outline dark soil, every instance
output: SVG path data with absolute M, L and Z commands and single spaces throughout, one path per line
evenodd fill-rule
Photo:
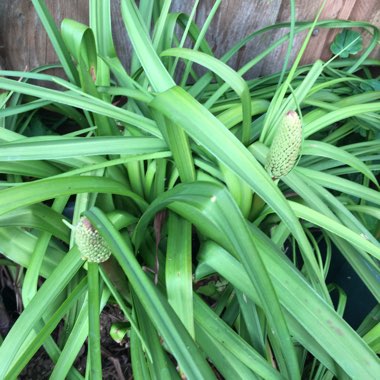
M 117 306 L 107 305 L 103 311 L 100 318 L 101 328 L 102 365 L 103 379 L 112 380 L 129 380 L 133 378 L 130 361 L 130 355 L 128 341 L 123 342 L 120 344 L 115 342 L 110 335 L 110 328 L 113 323 L 125 321 L 123 315 Z M 13 283 L 10 279 L 5 268 L 0 266 L 0 333 L 3 338 L 5 337 L 15 322 L 22 311 L 21 303 L 20 290 L 17 284 Z M 55 365 L 42 347 L 34 356 L 27 366 L 19 376 L 19 380 L 42 380 L 49 379 L 51 373 Z M 74 364 L 75 368 L 84 375 L 86 370 L 87 350 L 87 341 L 82 348 Z M 58 337 L 62 326 L 59 325 L 53 335 L 54 338 Z
M 102 365 L 103 379 L 110 380 L 129 380 L 133 378 L 129 358 L 129 351 L 125 343 L 121 345 L 117 343 L 110 337 L 109 332 L 112 324 L 119 321 L 123 321 L 123 316 L 119 309 L 108 305 L 103 311 L 101 315 L 101 335 L 102 357 Z M 54 367 L 54 364 L 44 350 L 40 349 L 33 359 L 23 371 L 19 378 L 21 380 L 48 380 Z M 87 343 L 82 348 L 81 352 L 74 365 L 77 370 L 83 375 L 85 374 L 87 355 Z

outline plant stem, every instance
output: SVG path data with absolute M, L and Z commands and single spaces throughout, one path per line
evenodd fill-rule
M 88 262 L 88 301 L 89 305 L 88 309 L 89 327 L 89 334 L 88 338 L 89 342 L 89 351 L 91 367 L 90 374 L 91 372 L 90 378 L 94 380 L 98 379 L 102 379 L 101 354 L 100 341 L 100 326 L 99 315 L 100 305 L 99 282 L 98 264 Z

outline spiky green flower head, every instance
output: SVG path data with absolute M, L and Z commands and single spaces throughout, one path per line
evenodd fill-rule
M 92 225 L 88 218 L 82 217 L 79 221 L 78 225 L 75 228 L 75 241 L 79 249 L 82 259 L 91 262 L 96 263 L 100 263 L 108 260 L 111 255 L 111 251 L 107 244 L 103 238 L 99 233 Z
M 277 130 L 275 135 L 267 157 L 265 168 L 269 172 L 273 179 L 277 179 L 287 175 L 293 168 L 296 164 L 301 149 L 302 141 L 302 126 L 298 114 L 294 111 L 288 111 L 283 117 Z

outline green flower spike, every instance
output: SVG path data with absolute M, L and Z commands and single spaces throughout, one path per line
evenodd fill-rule
M 277 130 L 268 154 L 265 169 L 269 172 L 273 179 L 277 179 L 287 175 L 293 168 L 296 164 L 301 149 L 302 139 L 302 125 L 297 113 L 294 111 L 289 111 L 283 118 Z
M 88 218 L 82 217 L 79 221 L 78 225 L 75 228 L 75 241 L 79 249 L 82 259 L 91 262 L 96 263 L 100 263 L 108 260 L 111 255 L 111 251 L 107 244 L 103 238 L 99 233 L 92 225 Z

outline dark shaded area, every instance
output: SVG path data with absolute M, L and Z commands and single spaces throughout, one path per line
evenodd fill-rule
M 343 289 L 347 296 L 347 301 L 343 318 L 353 329 L 357 329 L 369 313 L 377 304 L 376 300 L 358 275 L 341 253 L 338 248 L 332 245 L 332 256 L 329 271 L 326 280 L 326 285 L 334 284 Z M 318 245 L 324 262 L 327 249 L 323 238 Z M 293 253 L 291 244 L 287 241 L 286 246 L 286 254 L 289 259 L 293 261 Z M 303 263 L 302 256 L 297 248 L 296 254 L 296 258 L 298 265 L 298 269 L 302 269 Z M 338 302 L 338 293 L 335 289 L 331 294 L 332 300 L 336 308 Z M 318 236 L 318 230 L 314 232 Z
M 103 378 L 111 380 L 127 380 L 132 379 L 132 370 L 130 361 L 129 342 L 129 338 L 120 343 L 115 342 L 110 335 L 111 325 L 118 322 L 124 321 L 124 317 L 118 306 L 107 305 L 100 316 L 101 332 L 102 366 Z M 6 285 L 0 288 L 0 333 L 4 338 L 17 319 L 19 313 L 17 309 L 16 294 L 16 290 Z M 17 379 L 24 380 L 32 380 L 36 379 L 41 380 L 49 379 L 55 365 L 42 347 L 34 356 Z M 83 375 L 85 375 L 87 359 L 87 341 L 82 348 L 74 364 L 75 368 Z M 56 341 L 64 324 L 60 324 L 52 335 Z
M 107 305 L 100 316 L 101 330 L 102 367 L 103 378 L 109 380 L 127 380 L 132 379 L 132 371 L 129 358 L 130 354 L 128 347 L 129 345 L 128 341 L 125 341 L 120 344 L 116 343 L 109 335 L 110 329 L 113 323 L 124 320 L 121 312 L 117 306 Z M 42 347 L 29 363 L 19 377 L 20 380 L 32 380 L 36 379 L 41 380 L 49 379 L 55 365 Z M 75 368 L 83 375 L 85 375 L 87 359 L 87 341 L 82 348 L 79 355 L 74 364 Z M 59 329 L 52 335 L 58 335 Z
M 333 255 L 329 273 L 327 279 L 327 283 L 334 283 L 343 289 L 347 295 L 347 302 L 343 318 L 355 329 L 357 329 L 364 319 L 375 306 L 377 302 L 376 300 L 360 278 L 350 265 L 338 250 L 334 246 L 333 251 Z M 335 291 L 332 297 L 334 302 Z

